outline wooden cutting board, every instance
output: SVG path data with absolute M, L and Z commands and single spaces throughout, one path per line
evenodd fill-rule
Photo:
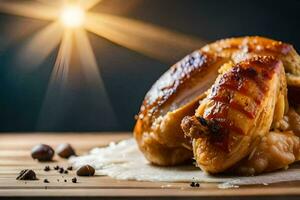
M 0 197 L 5 199 L 21 197 L 30 199 L 44 197 L 55 199 L 59 199 L 63 197 L 72 197 L 72 199 L 85 199 L 88 197 L 92 199 L 103 198 L 138 198 L 142 197 L 147 198 L 155 198 L 172 197 L 178 199 L 183 199 L 187 197 L 198 199 L 238 199 L 242 198 L 247 199 L 266 199 L 265 195 L 270 199 L 300 199 L 300 181 L 294 182 L 287 182 L 268 185 L 247 186 L 231 189 L 218 189 L 216 184 L 201 184 L 199 188 L 192 188 L 189 183 L 146 182 L 128 181 L 123 181 L 115 180 L 105 176 L 83 177 L 77 177 L 78 183 L 72 183 L 71 178 L 76 177 L 74 169 L 67 174 L 61 174 L 52 168 L 57 165 L 62 166 L 66 168 L 68 165 L 67 161 L 56 156 L 54 162 L 40 163 L 32 159 L 30 155 L 31 148 L 36 144 L 43 143 L 48 144 L 55 148 L 58 144 L 67 142 L 71 144 L 76 150 L 79 155 L 85 154 L 94 147 L 106 146 L 110 141 L 117 141 L 131 137 L 131 133 L 45 133 L 31 133 L 33 134 L 10 133 L 6 134 L 0 134 Z M 23 169 L 33 169 L 37 174 L 39 180 L 35 181 L 22 181 L 16 180 L 17 174 Z M 48 173 L 43 170 L 46 165 L 50 165 L 51 169 Z M 42 182 L 46 177 L 51 183 Z

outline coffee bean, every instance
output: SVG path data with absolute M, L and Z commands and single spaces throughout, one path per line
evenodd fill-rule
M 88 165 L 85 165 L 81 167 L 77 170 L 76 174 L 79 176 L 93 176 L 95 172 L 95 170 L 92 166 Z
M 66 144 L 61 144 L 57 147 L 56 151 L 59 156 L 63 158 L 68 158 L 73 155 L 77 155 L 76 154 L 73 148 L 70 144 L 64 143 Z
M 51 161 L 54 155 L 54 150 L 48 145 L 42 144 L 38 144 L 40 145 L 37 145 L 32 148 L 31 155 L 33 159 L 37 159 L 39 161 Z
M 72 177 L 72 182 L 75 183 L 77 182 L 77 178 L 75 176 L 73 179 Z
M 44 171 L 50 171 L 50 167 L 49 166 L 45 166 Z
M 21 171 L 16 179 L 19 180 L 37 180 L 37 179 L 36 175 L 34 171 L 30 169 L 25 169 Z
M 72 171 L 74 169 L 72 168 L 74 167 L 70 166 L 66 168 L 68 169 L 66 170 Z

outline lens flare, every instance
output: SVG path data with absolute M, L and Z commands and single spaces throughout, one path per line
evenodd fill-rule
M 84 22 L 85 14 L 84 10 L 80 7 L 75 5 L 70 5 L 68 6 L 63 8 L 60 18 L 63 25 L 69 28 L 74 28 L 82 26 Z

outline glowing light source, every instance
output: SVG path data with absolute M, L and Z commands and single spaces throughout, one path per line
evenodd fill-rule
M 63 8 L 60 18 L 63 25 L 67 27 L 74 28 L 82 26 L 84 22 L 85 14 L 84 10 L 80 7 L 75 5 L 70 5 L 68 6 Z
M 116 118 L 106 92 L 99 68 L 91 45 L 88 37 L 87 32 L 93 33 L 112 42 L 154 58 L 166 62 L 171 63 L 193 50 L 203 46 L 204 42 L 193 37 L 170 31 L 160 27 L 135 20 L 102 13 L 95 13 L 89 10 L 102 1 L 100 0 L 40 0 L 22 1 L 0 0 L 0 13 L 5 13 L 54 22 L 36 33 L 22 50 L 20 59 L 23 67 L 24 59 L 28 66 L 38 67 L 50 54 L 59 44 L 59 48 L 54 67 L 51 74 L 48 89 L 42 108 L 38 124 L 39 127 L 52 127 L 49 124 L 49 114 L 54 117 L 52 121 L 54 125 L 65 116 L 60 103 L 64 100 L 63 95 L 68 93 L 63 92 L 73 86 L 70 82 L 74 80 L 76 75 L 75 68 L 71 68 L 71 58 L 73 53 L 78 53 L 73 58 L 79 58 L 80 62 L 80 70 L 87 79 L 87 83 L 94 91 L 90 90 L 93 99 L 101 99 L 101 105 L 96 104 L 94 100 L 90 101 L 97 107 L 103 109 L 101 112 L 113 114 L 110 116 L 106 115 L 107 124 L 116 124 Z

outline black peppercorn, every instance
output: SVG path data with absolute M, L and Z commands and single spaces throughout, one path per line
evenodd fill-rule
M 60 167 L 62 168 L 59 168 L 59 173 L 64 173 L 64 168 Z
M 50 171 L 50 167 L 49 166 L 45 166 L 44 169 L 44 171 Z
M 73 179 L 72 177 L 72 182 L 75 183 L 77 182 L 77 178 L 75 176 Z
M 189 185 L 192 187 L 200 187 L 200 184 L 196 182 L 193 182 Z

